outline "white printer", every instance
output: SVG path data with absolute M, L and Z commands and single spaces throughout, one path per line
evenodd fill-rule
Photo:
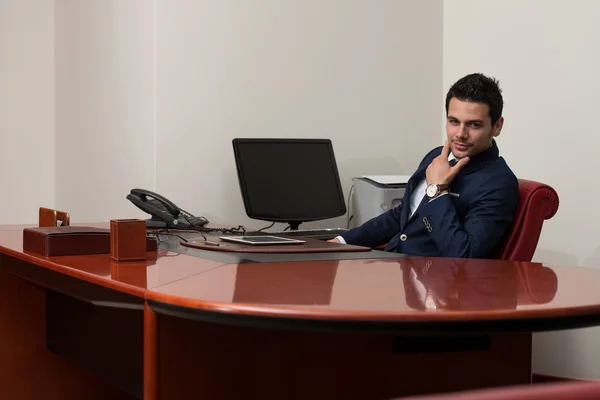
M 353 227 L 359 226 L 365 222 L 399 205 L 403 199 L 406 186 L 410 176 L 386 175 L 380 175 L 378 176 L 365 176 L 352 178 L 354 186 L 352 200 Z

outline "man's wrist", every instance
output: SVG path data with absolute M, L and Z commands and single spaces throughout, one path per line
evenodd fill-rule
M 448 184 L 428 184 L 425 191 L 427 196 L 430 199 L 434 199 L 438 197 L 443 193 L 448 191 L 449 189 Z
M 439 198 L 449 194 L 449 191 L 447 190 L 442 192 L 441 192 L 434 197 L 432 198 L 430 198 L 429 202 L 431 202 Z
M 449 185 L 449 183 L 447 179 L 443 178 L 431 178 L 426 176 L 425 179 L 427 184 L 445 185 Z

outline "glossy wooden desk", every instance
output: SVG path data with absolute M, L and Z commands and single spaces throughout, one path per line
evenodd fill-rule
M 551 268 L 535 263 L 408 257 L 388 259 L 227 264 L 162 250 L 149 254 L 146 262 L 112 263 L 108 255 L 61 257 L 40 257 L 22 252 L 22 226 L 0 226 L 0 382 L 5 398 L 88 399 L 198 399 L 385 399 L 405 395 L 530 382 L 531 332 L 600 325 L 600 271 L 571 267 Z

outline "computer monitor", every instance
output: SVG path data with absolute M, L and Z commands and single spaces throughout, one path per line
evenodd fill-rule
M 296 230 L 300 223 L 337 217 L 346 214 L 346 206 L 331 141 L 327 139 L 238 139 L 233 139 L 233 145 L 239 182 L 246 212 L 250 218 L 274 222 L 285 222 L 291 225 L 291 229 Z

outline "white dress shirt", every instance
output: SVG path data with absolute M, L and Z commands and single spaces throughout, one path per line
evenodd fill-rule
M 411 219 L 414 213 L 425 195 L 425 191 L 427 186 L 426 178 L 423 178 L 416 187 L 413 191 L 410 200 L 409 204 L 410 210 L 409 220 Z M 451 152 L 448 157 L 448 161 L 456 160 Z M 337 236 L 337 239 L 342 243 L 346 243 L 342 236 Z M 438 198 L 449 193 L 445 192 L 437 197 Z M 406 200 L 402 203 L 406 204 Z M 436 200 L 433 199 L 429 201 Z

